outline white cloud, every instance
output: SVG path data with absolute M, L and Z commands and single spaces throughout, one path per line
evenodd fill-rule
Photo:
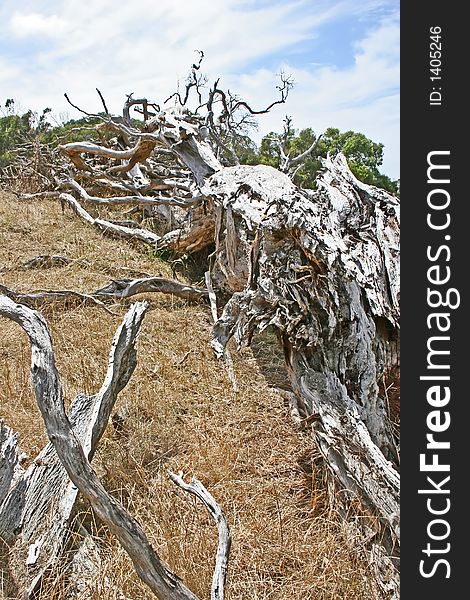
M 48 106 L 58 113 L 78 114 L 64 101 L 63 93 L 67 92 L 75 103 L 92 112 L 102 109 L 95 87 L 101 88 L 111 111 L 119 112 L 127 93 L 134 92 L 136 96 L 146 95 L 151 101 L 162 102 L 174 89 L 179 80 L 183 86 L 189 65 L 196 57 L 194 49 L 205 50 L 204 69 L 211 81 L 220 76 L 222 85 L 245 97 L 258 106 L 268 105 L 276 93 L 275 73 L 282 67 L 293 74 L 296 84 L 287 104 L 260 118 L 261 130 L 279 129 L 286 113 L 293 115 L 297 127 L 313 126 L 318 131 L 327 126 L 360 130 L 370 137 L 386 144 L 386 159 L 394 151 L 394 165 L 388 171 L 391 176 L 398 176 L 397 125 L 398 103 L 398 19 L 383 24 L 357 43 L 353 67 L 343 69 L 315 64 L 298 64 L 294 54 L 275 65 L 273 56 L 286 56 L 290 49 L 317 38 L 321 44 L 336 43 L 331 39 L 321 40 L 322 27 L 346 16 L 359 20 L 396 0 L 299 0 L 275 2 L 232 0 L 197 0 L 176 2 L 172 0 L 140 0 L 138 5 L 105 0 L 85 3 L 81 0 L 22 0 L 0 4 L 0 54 L 9 58 L 0 64 L 1 91 L 0 102 L 4 102 L 3 95 L 18 98 L 22 105 L 38 110 Z
M 285 106 L 277 108 L 260 120 L 260 134 L 281 129 L 283 117 L 287 114 L 294 116 L 294 126 L 300 129 L 311 126 L 318 134 L 331 126 L 344 130 L 354 130 L 364 133 L 373 140 L 385 144 L 383 171 L 393 178 L 398 178 L 400 170 L 399 159 L 400 130 L 399 125 L 399 20 L 395 17 L 385 21 L 362 40 L 357 43 L 354 63 L 351 67 L 340 69 L 330 66 L 309 65 L 310 68 L 298 68 L 285 62 L 283 69 L 292 74 L 296 84 Z M 243 96 L 257 99 L 258 104 L 267 104 L 272 98 L 275 79 L 274 74 L 265 68 L 240 77 L 238 88 Z
M 57 36 L 66 30 L 66 24 L 64 20 L 60 18 L 55 14 L 47 16 L 39 13 L 27 13 L 15 12 L 11 18 L 10 23 L 10 28 L 14 35 L 21 37 L 38 36 L 42 35 L 49 36 Z
M 11 64 L 5 60 L 0 56 L 0 84 L 5 85 L 15 79 L 19 74 L 18 70 L 16 66 Z

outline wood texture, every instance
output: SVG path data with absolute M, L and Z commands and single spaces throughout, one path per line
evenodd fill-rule
M 213 278 L 221 289 L 233 293 L 214 326 L 212 344 L 221 357 L 229 339 L 234 337 L 239 347 L 250 343 L 253 334 L 270 326 L 276 328 L 282 340 L 291 381 L 303 414 L 311 416 L 312 430 L 335 482 L 345 513 L 347 501 L 360 500 L 365 510 L 376 518 L 376 533 L 384 542 L 384 560 L 392 553 L 396 563 L 399 544 L 399 491 L 398 458 L 386 400 L 380 386 L 381 378 L 397 369 L 399 349 L 399 202 L 382 190 L 358 182 L 349 170 L 343 156 L 324 161 L 325 170 L 316 191 L 301 191 L 287 177 L 268 166 L 224 168 L 207 180 L 204 192 L 214 197 L 219 212 Z M 394 566 L 383 586 L 398 595 L 398 572 Z
M 226 110 L 225 125 L 231 120 L 227 97 L 215 83 L 206 106 L 206 115 L 192 113 L 184 106 L 158 111 L 145 122 L 146 133 L 131 130 L 129 120 L 113 126 L 123 133 L 125 150 L 119 150 L 116 141 L 107 140 L 108 148 L 87 144 L 64 146 L 60 169 L 64 180 L 72 174 L 90 198 L 101 180 L 101 196 L 138 195 L 159 184 L 164 173 L 158 160 L 172 156 L 171 173 L 188 195 L 182 201 L 201 198 L 189 207 L 165 205 L 158 208 L 166 220 L 164 232 L 137 227 L 128 227 L 93 217 L 80 203 L 86 195 L 75 185 L 60 197 L 81 219 L 106 233 L 135 240 L 180 254 L 211 248 L 210 278 L 207 285 L 213 314 L 217 316 L 212 333 L 212 345 L 219 356 L 226 356 L 227 343 L 233 338 L 239 346 L 248 345 L 255 334 L 271 326 L 281 340 L 299 415 L 305 416 L 330 472 L 331 498 L 346 516 L 358 500 L 369 519 L 362 519 L 364 544 L 373 555 L 377 580 L 389 596 L 398 599 L 399 517 L 399 449 L 384 382 L 399 383 L 399 199 L 384 191 L 356 180 L 342 154 L 321 160 L 323 168 L 315 190 L 298 189 L 287 175 L 269 166 L 230 165 L 224 154 L 223 132 L 214 119 L 212 103 L 217 96 Z M 282 168 L 290 173 L 298 167 L 303 157 L 290 157 L 284 151 Z M 130 282 L 116 284 L 116 296 L 133 288 Z M 255 114 L 243 101 L 236 104 Z M 118 163 L 110 169 L 109 159 Z
M 17 583 L 17 587 L 30 598 L 44 571 L 58 554 L 78 491 L 88 500 L 97 515 L 115 535 L 129 555 L 139 576 L 161 600 L 198 600 L 195 596 L 161 560 L 150 545 L 141 527 L 104 488 L 92 468 L 89 462 L 107 423 L 117 395 L 127 383 L 136 365 L 135 341 L 147 307 L 147 303 L 137 303 L 130 308 L 114 338 L 110 354 L 108 371 L 100 391 L 91 397 L 81 395 L 76 398 L 68 418 L 65 412 L 60 379 L 56 368 L 50 333 L 41 314 L 0 295 L 0 315 L 16 322 L 24 329 L 30 339 L 32 354 L 31 376 L 38 406 L 42 415 L 51 444 L 47 446 L 4 500 L 0 510 L 1 537 L 8 540 L 17 537 L 20 529 L 22 540 L 27 543 L 26 571 Z M 49 502 L 54 499 L 53 522 L 47 522 L 46 516 L 52 507 Z

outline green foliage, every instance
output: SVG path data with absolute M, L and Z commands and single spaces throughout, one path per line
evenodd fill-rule
M 85 140 L 90 141 L 97 141 L 98 137 L 92 128 L 99 123 L 99 119 L 93 118 L 85 117 L 80 119 L 72 119 L 62 124 L 50 128 L 45 134 L 41 136 L 41 141 L 44 143 L 48 143 L 54 145 L 63 144 Z
M 22 115 L 16 114 L 13 100 L 8 99 L 4 106 L 3 117 L 0 117 L 0 168 L 4 167 L 10 163 L 12 159 L 12 151 L 20 145 L 32 140 L 34 136 L 46 134 L 50 127 L 46 117 L 51 110 L 46 108 L 40 115 L 31 111 L 28 111 Z
M 70 119 L 65 123 L 54 125 L 47 119 L 51 110 L 47 108 L 43 110 L 41 115 L 30 110 L 22 114 L 18 114 L 13 100 L 8 99 L 5 103 L 0 120 L 0 168 L 4 167 L 11 163 L 13 159 L 12 151 L 22 145 L 35 140 L 41 143 L 55 146 L 77 141 L 99 141 L 99 136 L 94 127 L 102 121 L 97 117 L 85 117 L 78 119 Z M 134 126 L 138 123 L 139 128 L 143 127 L 141 121 L 135 121 Z
M 95 126 L 105 123 L 98 117 L 90 117 L 86 116 L 79 119 L 71 119 L 64 123 L 50 128 L 46 135 L 42 136 L 41 142 L 49 143 L 55 146 L 59 144 L 64 144 L 81 141 L 100 142 L 100 137 Z M 132 119 L 131 122 L 133 127 L 139 130 L 143 130 L 143 121 Z M 117 135 L 114 130 L 111 135 Z M 104 117 L 107 116 L 103 113 L 99 113 Z
M 321 165 L 319 157 L 326 157 L 329 152 L 333 156 L 340 152 L 346 156 L 350 169 L 359 180 L 384 189 L 394 194 L 398 194 L 399 189 L 398 182 L 381 173 L 379 169 L 383 161 L 383 144 L 374 142 L 361 133 L 351 131 L 341 132 L 336 128 L 328 128 L 318 142 L 316 149 L 306 157 L 295 175 L 294 180 L 297 185 L 307 188 L 315 188 L 315 180 Z M 283 144 L 284 152 L 292 157 L 297 156 L 308 150 L 316 140 L 316 136 L 312 128 L 307 128 L 298 132 L 288 125 L 287 131 L 282 134 L 272 132 L 262 139 L 258 153 L 258 163 L 264 164 L 279 168 L 281 161 L 280 145 Z
M 255 143 L 249 136 L 245 135 L 240 135 L 235 138 L 234 145 L 234 152 L 242 164 L 254 165 L 259 163 L 257 148 Z

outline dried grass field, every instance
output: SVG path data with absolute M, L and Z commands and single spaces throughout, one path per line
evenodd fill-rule
M 167 468 L 199 478 L 218 501 L 230 524 L 233 539 L 227 587 L 227 600 L 362 600 L 377 597 L 369 575 L 339 517 L 329 507 L 318 453 L 308 432 L 298 431 L 290 420 L 289 409 L 274 387 L 288 383 L 286 373 L 273 336 L 266 333 L 254 340 L 253 348 L 232 352 L 239 391 L 235 393 L 222 363 L 215 358 L 209 343 L 211 313 L 207 304 L 191 304 L 165 294 L 145 295 L 150 304 L 138 342 L 138 365 L 128 386 L 121 392 L 115 410 L 125 417 L 118 428 L 110 422 L 92 464 L 108 490 L 139 520 L 156 551 L 200 598 L 208 598 L 217 541 L 217 530 L 203 506 L 177 489 L 167 476 Z M 21 293 L 55 288 L 89 292 L 114 279 L 143 274 L 173 277 L 171 266 L 153 255 L 146 247 L 106 237 L 78 220 L 72 212 L 55 201 L 18 202 L 12 195 L 0 194 L 0 284 Z M 80 391 L 94 393 L 102 383 L 112 338 L 131 300 L 108 306 L 114 315 L 97 306 L 47 306 L 42 311 L 50 327 L 67 403 Z M 35 403 L 29 377 L 30 347 L 26 336 L 15 323 L 0 320 L 0 417 L 20 435 L 20 445 L 31 461 L 46 443 L 43 423 Z M 126 553 L 83 503 L 71 527 L 71 543 L 80 536 L 80 521 L 91 530 L 99 548 L 98 567 L 90 572 L 89 587 L 82 600 L 149 600 L 154 597 L 134 572 Z M 39 600 L 64 600 L 69 597 L 70 573 L 67 560 L 43 582 Z M 49 268 L 25 268 L 26 261 L 41 255 L 60 255 L 72 260 L 66 264 Z M 0 598 L 10 598 L 8 556 L 0 558 Z

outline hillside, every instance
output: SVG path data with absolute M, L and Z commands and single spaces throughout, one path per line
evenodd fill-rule
M 208 341 L 212 322 L 208 305 L 192 304 L 168 295 L 148 294 L 134 297 L 151 302 L 138 342 L 138 366 L 128 385 L 120 394 L 116 408 L 123 420 L 107 428 L 93 463 L 105 486 L 138 519 L 158 553 L 198 596 L 208 597 L 216 545 L 216 530 L 205 510 L 196 502 L 178 492 L 167 476 L 167 469 L 196 476 L 218 500 L 230 523 L 233 541 L 227 589 L 228 600 L 364 599 L 377 597 L 366 565 L 359 562 L 357 551 L 340 518 L 329 508 L 319 457 L 312 436 L 296 429 L 278 388 L 288 386 L 284 363 L 269 332 L 255 339 L 252 348 L 232 353 L 239 391 L 235 393 L 222 363 L 216 359 Z M 20 202 L 8 194 L 0 195 L 0 284 L 19 292 L 49 289 L 91 291 L 116 278 L 149 275 L 173 276 L 171 266 L 143 248 L 126 241 L 110 239 L 78 220 L 68 208 L 62 210 L 59 202 L 40 200 Z M 48 306 L 42 310 L 50 328 L 67 401 L 81 391 L 94 393 L 101 384 L 113 335 L 131 301 L 108 306 L 114 315 L 97 306 Z M 43 424 L 34 401 L 29 378 L 30 350 L 28 340 L 16 324 L 1 320 L 0 416 L 20 435 L 20 446 L 32 460 L 46 442 Z M 72 539 L 79 535 L 81 521 L 99 542 L 99 568 L 90 572 L 89 587 L 77 598 L 138 600 L 154 598 L 146 586 L 138 579 L 125 552 L 83 505 L 73 524 Z M 44 582 L 39 600 L 69 598 L 66 562 Z M 4 545 L 0 550 L 0 587 L 2 599 L 14 598 L 15 559 Z M 62 265 L 45 268 L 26 268 L 27 261 L 42 255 L 58 255 L 71 260 Z M 197 271 L 197 264 L 188 264 L 188 270 Z

